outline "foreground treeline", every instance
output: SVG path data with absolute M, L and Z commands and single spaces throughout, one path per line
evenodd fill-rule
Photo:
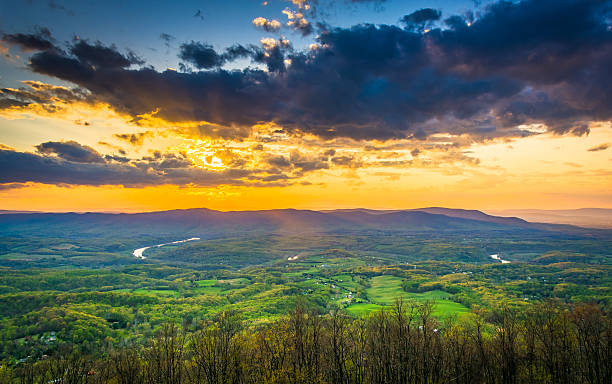
M 8 383 L 114 383 L 118 384 L 259 383 L 525 383 L 612 383 L 612 318 L 595 304 L 568 307 L 552 303 L 533 305 L 521 310 L 505 309 L 472 316 L 466 319 L 440 322 L 432 318 L 432 305 L 398 302 L 393 307 L 362 319 L 353 319 L 337 311 L 322 315 L 310 312 L 299 306 L 285 319 L 270 324 L 245 327 L 237 315 L 224 313 L 194 332 L 186 332 L 173 325 L 164 326 L 147 346 L 129 346 L 109 349 L 93 357 L 68 346 L 52 356 L 4 368 L 0 371 L 0 381 Z

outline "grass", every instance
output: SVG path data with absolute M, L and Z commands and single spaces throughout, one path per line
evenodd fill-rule
M 199 280 L 195 282 L 197 286 L 194 291 L 202 294 L 215 295 L 223 293 L 221 292 L 227 293 L 234 290 L 239 289 L 249 284 L 249 280 L 245 278 L 234 278 L 236 279 L 217 280 L 213 279 L 203 280 Z M 224 283 L 226 286 L 222 286 Z M 228 286 L 233 288 L 228 288 Z
M 216 284 L 217 280 L 213 279 L 208 279 L 210 280 L 201 280 L 195 281 L 196 285 L 199 287 L 210 287 Z
M 366 290 L 367 296 L 372 303 L 380 305 L 388 305 L 393 304 L 398 297 L 408 301 L 424 302 L 429 301 L 434 303 L 433 315 L 437 317 L 445 317 L 456 314 L 460 316 L 464 314 L 468 313 L 468 308 L 459 303 L 452 301 L 452 295 L 444 291 L 436 290 L 420 293 L 413 293 L 407 292 L 402 289 L 402 281 L 399 277 L 384 275 L 386 276 L 376 276 L 371 279 L 371 287 Z
M 150 289 L 140 288 L 135 290 L 132 293 L 149 295 L 166 296 L 178 296 L 178 292 L 174 290 L 160 290 Z
M 222 288 L 214 285 L 217 283 L 217 280 L 213 279 L 209 280 L 200 280 L 195 282 L 197 286 L 194 290 L 199 293 L 212 295 L 213 294 L 220 294 L 222 290 Z
M 383 308 L 379 305 L 368 303 L 356 303 L 351 305 L 345 309 L 348 313 L 357 317 L 367 316 L 369 314 Z

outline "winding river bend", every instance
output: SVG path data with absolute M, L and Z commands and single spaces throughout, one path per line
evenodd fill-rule
M 140 259 L 146 259 L 146 258 L 143 254 L 147 249 L 157 247 L 161 247 L 163 246 L 176 244 L 183 243 L 191 241 L 200 240 L 200 238 L 198 237 L 193 237 L 195 238 L 191 238 L 183 240 L 175 241 L 173 242 L 160 244 L 141 248 L 139 248 L 133 251 L 133 256 Z
M 501 259 L 498 254 L 493 254 L 489 256 L 495 260 L 499 261 L 503 264 L 507 264 L 511 262 L 510 261 Z

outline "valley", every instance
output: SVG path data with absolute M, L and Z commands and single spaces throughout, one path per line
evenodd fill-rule
M 166 323 L 178 323 L 187 330 L 195 330 L 201 322 L 227 312 L 238 313 L 247 325 L 268 324 L 286 316 L 298 302 L 322 314 L 336 309 L 358 319 L 392 307 L 397 300 L 432 305 L 433 316 L 440 321 L 468 321 L 477 311 L 501 308 L 526 308 L 529 304 L 554 300 L 565 303 L 596 302 L 607 308 L 612 297 L 612 234 L 608 231 L 532 223 L 471 212 L 446 210 L 443 216 L 438 208 L 435 213 L 420 211 L 393 212 L 359 211 L 330 213 L 288 210 L 224 213 L 206 210 L 175 211 L 129 215 L 121 214 L 0 214 L 0 269 L 0 319 L 3 360 L 48 354 L 66 342 L 97 348 L 103 340 L 143 342 Z

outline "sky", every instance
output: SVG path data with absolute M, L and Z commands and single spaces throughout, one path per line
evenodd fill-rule
M 612 29 L 612 0 L 445 1 L 355 0 L 122 1 L 0 0 L 0 209 L 11 210 L 132 212 L 199 207 L 223 210 L 368 208 L 395 209 L 431 206 L 491 210 L 528 208 L 563 209 L 612 206 Z

